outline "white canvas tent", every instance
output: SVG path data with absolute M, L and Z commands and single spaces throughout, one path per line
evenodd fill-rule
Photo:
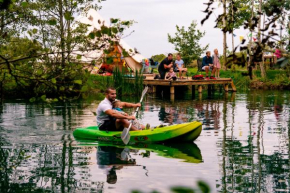
M 142 54 L 136 53 L 135 54 L 134 49 L 129 46 L 125 41 L 121 39 L 119 42 L 118 47 L 119 53 L 120 51 L 121 54 L 124 49 L 129 55 L 128 57 L 124 57 L 127 66 L 133 71 L 142 69 L 143 65 L 142 64 L 142 60 L 146 58 L 141 55 Z M 101 27 L 101 25 L 110 26 L 105 23 L 105 21 L 96 10 L 92 9 L 90 9 L 87 13 L 86 15 L 82 15 L 77 18 L 77 22 L 78 21 L 84 24 L 88 24 L 89 25 L 87 34 L 95 30 L 99 30 Z M 82 52 L 78 51 L 74 51 L 73 54 L 76 55 L 82 55 L 81 62 L 88 63 L 89 63 L 102 57 L 103 55 L 103 51 L 101 50 L 93 50 L 95 51 Z

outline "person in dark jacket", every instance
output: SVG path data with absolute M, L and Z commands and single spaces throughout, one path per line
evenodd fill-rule
M 210 79 L 216 79 L 211 75 L 215 74 L 215 70 L 216 70 L 213 64 L 213 60 L 211 56 L 211 52 L 209 51 L 207 51 L 206 54 L 207 55 L 203 58 L 202 63 L 202 71 L 203 69 L 206 73 L 206 79 L 208 79 L 208 74 L 211 70 L 211 74 Z
M 173 56 L 170 52 L 168 55 L 169 56 L 165 58 L 159 65 L 158 70 L 160 75 L 160 79 L 164 79 L 165 77 L 166 71 L 167 73 L 172 66 L 173 68 L 173 59 L 172 61 Z

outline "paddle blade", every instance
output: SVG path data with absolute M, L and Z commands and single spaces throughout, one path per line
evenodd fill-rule
M 127 145 L 129 143 L 130 139 L 130 133 L 128 131 L 128 134 L 124 137 L 126 138 L 122 139 L 125 145 Z
M 128 128 L 124 128 L 121 135 L 121 139 L 124 140 L 129 133 L 129 129 Z
M 146 86 L 143 91 L 141 96 L 143 96 L 147 93 L 148 89 L 148 86 Z

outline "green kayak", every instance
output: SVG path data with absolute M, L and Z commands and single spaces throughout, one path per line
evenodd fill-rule
M 130 131 L 130 142 L 143 142 L 147 143 L 156 142 L 181 142 L 192 141 L 196 139 L 200 135 L 202 128 L 202 123 L 195 121 L 192 122 L 174 125 L 168 126 L 159 127 L 152 129 L 137 131 Z M 78 128 L 72 133 L 76 139 L 87 139 L 100 141 L 111 142 L 122 142 L 121 135 L 122 131 L 109 131 L 111 132 L 104 131 L 100 131 L 97 126 L 93 126 L 89 127 L 83 128 Z

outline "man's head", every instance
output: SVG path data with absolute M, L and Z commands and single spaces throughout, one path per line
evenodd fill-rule
M 117 177 L 116 172 L 114 168 L 112 168 L 107 175 L 107 183 L 112 184 L 116 184 L 117 180 Z
M 108 87 L 105 92 L 105 95 L 108 100 L 112 102 L 115 101 L 116 97 L 116 89 L 112 87 Z
M 179 52 L 176 56 L 176 59 L 179 60 L 181 59 L 181 56 Z
M 173 56 L 173 54 L 169 53 L 168 56 L 168 60 L 172 60 Z
M 207 51 L 206 54 L 207 57 L 210 57 L 211 53 L 210 51 Z

